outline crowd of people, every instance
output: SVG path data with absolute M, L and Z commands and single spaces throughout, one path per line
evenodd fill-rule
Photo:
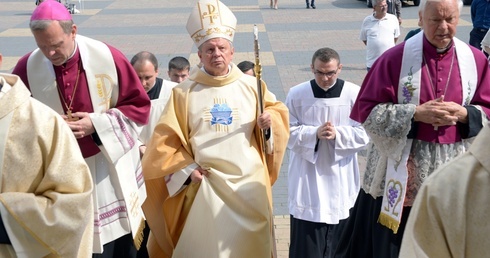
M 340 78 L 343 67 L 339 52 L 324 46 L 312 53 L 310 68 L 312 79 L 291 87 L 283 104 L 268 88 L 257 72 L 261 67 L 246 59 L 235 65 L 233 44 L 237 22 L 235 14 L 220 0 L 198 0 L 188 17 L 186 29 L 197 50 L 199 64 L 191 65 L 186 57 L 176 56 L 167 63 L 167 79 L 161 78 L 158 58 L 150 51 L 139 51 L 130 60 L 116 47 L 79 34 L 70 12 L 59 0 L 37 1 L 28 25 L 38 48 L 19 59 L 11 74 L 0 74 L 0 153 L 2 157 L 0 207 L 0 257 L 239 257 L 277 257 L 272 202 L 272 189 L 288 149 L 288 205 L 290 216 L 290 257 L 483 257 L 490 242 L 484 236 L 490 232 L 486 222 L 487 208 L 484 191 L 490 186 L 490 165 L 486 157 L 490 140 L 490 73 L 488 60 L 482 50 L 490 52 L 488 26 L 475 23 L 469 45 L 455 37 L 463 2 L 459 0 L 422 0 L 419 9 L 419 29 L 397 45 L 401 25 L 400 0 L 373 0 L 373 14 L 366 17 L 360 30 L 360 38 L 366 46 L 366 75 L 361 86 Z M 475 10 L 472 18 L 480 22 L 486 21 L 486 13 L 478 14 L 482 1 L 474 0 Z M 367 164 L 362 168 L 357 160 L 359 151 L 365 151 Z M 316 8 L 313 1 L 306 1 L 307 8 Z M 277 0 L 269 2 L 277 10 Z

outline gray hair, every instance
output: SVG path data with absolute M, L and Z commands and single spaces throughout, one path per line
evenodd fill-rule
M 434 2 L 451 1 L 457 1 L 459 11 L 460 15 L 463 7 L 463 1 L 461 0 L 421 0 L 419 7 L 419 12 L 422 16 L 426 8 L 428 2 Z
M 379 3 L 384 2 L 386 2 L 386 0 L 375 0 L 373 6 L 373 7 L 379 5 Z
M 29 26 L 30 26 L 31 31 L 42 31 L 48 28 L 51 24 L 51 23 L 56 22 L 53 20 L 35 20 L 30 22 Z M 70 34 L 72 31 L 72 27 L 74 23 L 73 20 L 64 20 L 62 21 L 58 21 L 62 29 L 65 34 Z

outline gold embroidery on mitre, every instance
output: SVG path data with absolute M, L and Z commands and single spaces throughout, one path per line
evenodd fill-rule
M 213 28 L 209 28 L 206 32 L 205 34 L 198 33 L 193 36 L 195 42 L 198 43 L 207 36 L 211 35 L 212 34 L 222 34 L 226 36 L 227 37 L 233 38 L 234 32 L 235 31 L 231 29 L 227 29 L 224 31 L 222 31 L 221 28 L 215 27 Z
M 194 42 L 198 46 L 209 39 L 216 38 L 224 38 L 232 41 L 235 33 L 236 22 L 236 18 L 229 8 L 221 2 L 217 0 L 202 0 L 199 1 L 189 17 L 186 28 Z
M 210 24 L 214 24 L 214 20 L 219 18 L 219 12 L 216 12 L 217 7 L 211 4 L 207 4 L 207 6 L 208 12 L 202 12 L 200 7 L 199 5 L 199 9 L 201 14 L 201 19 L 203 20 L 209 18 L 209 20 Z

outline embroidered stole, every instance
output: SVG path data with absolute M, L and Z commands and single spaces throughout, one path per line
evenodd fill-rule
M 107 112 L 109 109 L 116 106 L 119 93 L 117 70 L 111 52 L 107 45 L 102 42 L 79 35 L 76 35 L 76 43 L 78 44 L 80 55 L 85 72 L 94 112 L 99 114 Z M 114 177 L 113 181 L 120 184 L 127 211 L 128 218 L 135 245 L 139 249 L 143 237 L 142 232 L 144 225 L 144 216 L 141 206 L 146 198 L 146 189 L 143 185 L 139 188 L 136 176 L 141 175 L 141 168 L 138 154 L 138 165 L 128 153 L 116 161 L 112 160 L 107 153 L 106 148 L 100 148 L 105 157 L 113 167 L 114 163 L 129 164 L 134 164 L 137 171 L 133 173 L 109 173 L 109 176 Z M 36 86 L 31 88 L 32 95 L 38 100 L 46 104 L 60 114 L 64 113 L 58 93 L 54 70 L 52 64 L 43 54 L 38 48 L 31 53 L 27 63 L 27 68 L 29 85 Z M 122 166 L 116 166 L 116 172 Z M 128 169 L 126 166 L 121 169 Z
M 388 157 L 384 191 L 381 210 L 378 220 L 383 225 L 391 229 L 396 234 L 400 225 L 407 187 L 408 172 L 407 165 L 413 140 L 407 139 L 401 155 L 398 160 Z M 420 105 L 420 89 L 421 73 L 423 54 L 423 33 L 419 33 L 405 42 L 397 95 L 398 97 L 398 103 Z M 462 105 L 468 105 L 473 97 L 477 86 L 477 69 L 473 54 L 467 44 L 453 37 L 454 46 L 456 49 L 462 85 L 463 99 Z
M 116 86 L 118 78 L 113 59 L 109 49 L 104 43 L 78 35 L 76 35 L 76 41 L 80 50 L 80 54 L 85 72 L 92 102 L 95 113 L 101 113 L 116 105 L 119 92 Z M 36 85 L 30 88 L 34 97 L 43 103 L 48 105 L 60 114 L 64 114 L 61 101 L 59 100 L 57 87 L 53 65 L 42 53 L 39 48 L 31 53 L 27 63 L 27 68 L 29 85 Z M 94 71 L 103 71 L 99 74 L 94 74 Z M 96 62 L 89 60 L 97 60 Z

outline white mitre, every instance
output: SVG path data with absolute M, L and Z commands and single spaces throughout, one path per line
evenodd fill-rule
M 196 45 L 198 47 L 207 40 L 214 38 L 224 38 L 233 41 L 233 39 L 235 32 L 237 20 L 236 18 L 229 8 L 219 1 L 217 0 L 200 0 L 193 9 L 187 21 L 186 29 Z

